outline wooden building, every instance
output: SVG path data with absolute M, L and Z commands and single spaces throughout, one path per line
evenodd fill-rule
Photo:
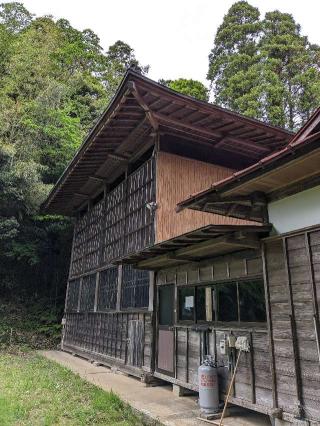
M 154 376 L 186 388 L 197 390 L 197 369 L 206 354 L 212 353 L 218 361 L 222 395 L 234 365 L 235 353 L 223 348 L 229 335 L 249 335 L 252 351 L 243 358 L 233 391 L 232 402 L 270 414 L 278 413 L 278 408 L 291 415 L 291 407 L 284 407 L 282 401 L 296 377 L 294 367 L 285 366 L 287 381 L 279 379 L 278 355 L 289 363 L 289 354 L 285 345 L 278 347 L 274 342 L 288 337 L 289 330 L 294 330 L 297 318 L 293 318 L 289 329 L 287 318 L 273 318 L 272 304 L 276 297 L 269 292 L 272 278 L 279 287 L 278 267 L 276 263 L 282 260 L 278 252 L 273 259 L 272 243 L 277 246 L 280 237 L 268 238 L 272 229 L 269 196 L 264 186 L 237 193 L 241 173 L 260 170 L 262 176 L 269 166 L 264 167 L 264 158 L 278 158 L 275 152 L 293 152 L 296 141 L 291 133 L 215 106 L 177 93 L 132 71 L 128 71 L 114 98 L 50 194 L 44 206 L 46 212 L 75 216 L 75 229 L 67 291 L 62 345 L 63 349 L 109 365 L 114 365 L 146 380 Z M 224 197 L 211 185 L 218 181 L 221 188 L 233 182 L 235 194 Z M 278 196 L 287 195 L 283 189 L 287 183 L 277 178 L 267 180 L 268 185 L 279 184 Z M 283 272 L 289 276 L 292 261 L 287 259 Z M 291 287 L 289 282 L 291 309 L 295 310 Z M 180 212 L 176 213 L 176 204 L 185 199 L 179 206 Z M 289 239 L 282 250 L 289 250 Z M 261 240 L 265 241 L 263 251 L 261 255 Z M 278 288 L 279 297 L 285 294 Z M 298 137 L 309 138 L 304 133 Z
M 178 209 L 189 208 L 201 211 L 258 221 L 264 224 L 268 221 L 273 226 L 270 234 L 260 240 L 260 247 L 257 253 L 259 260 L 259 274 L 264 283 L 267 322 L 264 330 L 246 329 L 252 343 L 252 350 L 241 363 L 240 371 L 237 375 L 235 389 L 235 398 L 241 398 L 244 405 L 255 404 L 258 411 L 266 411 L 278 417 L 276 424 L 285 424 L 289 422 L 300 424 L 320 424 L 320 327 L 319 318 L 320 296 L 320 108 L 286 147 L 244 170 L 237 173 L 180 203 Z M 259 198 L 262 209 L 258 211 L 254 204 Z M 229 263 L 229 280 L 233 274 L 233 269 Z M 236 254 L 232 254 L 232 262 L 236 262 Z M 243 274 L 251 274 L 248 268 Z

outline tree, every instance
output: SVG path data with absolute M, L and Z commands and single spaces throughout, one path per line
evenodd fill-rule
M 307 37 L 302 36 L 300 26 L 290 14 L 274 11 L 266 14 L 262 27 L 262 35 L 259 47 L 264 65 L 263 69 L 265 88 L 265 116 L 269 122 L 292 129 L 300 127 L 310 116 L 313 110 L 319 105 L 320 97 L 320 46 L 310 44 Z
M 146 74 L 149 70 L 149 66 L 144 66 L 139 63 L 135 56 L 134 50 L 126 43 L 119 40 L 110 46 L 106 54 L 106 67 L 103 76 L 104 83 L 107 93 L 114 93 L 118 86 L 123 76 L 128 69 L 131 68 L 142 74 Z
M 165 85 L 171 89 L 181 93 L 195 98 L 200 100 L 207 101 L 209 100 L 209 90 L 204 84 L 197 80 L 180 78 L 176 80 L 165 80 L 163 79 L 159 80 L 159 83 Z
M 63 301 L 71 239 L 71 223 L 68 219 L 40 214 L 40 205 L 80 145 L 83 139 L 112 97 L 116 86 L 128 67 L 133 64 L 143 72 L 147 71 L 135 57 L 133 49 L 127 44 L 119 41 L 105 53 L 96 34 L 88 29 L 80 31 L 72 27 L 68 21 L 63 19 L 55 21 L 50 17 L 35 18 L 19 3 L 0 4 L 0 221 L 0 280 L 3 287 L 14 289 L 21 295 L 24 291 L 30 294 L 56 294 L 61 292 L 61 302 Z
M 264 19 L 260 21 L 260 12 L 243 0 L 234 4 L 229 10 L 217 32 L 214 43 L 214 47 L 209 56 L 209 68 L 208 75 L 215 98 L 215 103 L 246 115 L 260 119 L 272 124 L 282 126 L 292 130 L 301 126 L 310 116 L 313 110 L 318 106 L 320 99 L 320 61 L 319 46 L 311 44 L 306 37 L 301 35 L 300 26 L 296 23 L 291 15 L 275 11 L 267 13 Z
M 260 13 L 258 9 L 250 5 L 245 1 L 240 1 L 233 5 L 225 16 L 222 23 L 218 29 L 214 42 L 214 46 L 209 56 L 209 68 L 207 77 L 210 81 L 216 103 L 222 106 L 242 113 L 249 116 L 258 117 L 260 109 L 260 84 L 258 48 L 257 43 L 260 35 L 261 29 Z
M 31 22 L 34 15 L 27 10 L 22 3 L 16 2 L 12 2 L 8 3 L 0 3 L 0 24 L 4 25 L 8 31 L 13 33 L 17 33 L 21 31 L 27 27 Z

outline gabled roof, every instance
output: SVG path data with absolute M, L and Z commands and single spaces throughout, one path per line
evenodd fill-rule
M 193 143 L 207 145 L 217 157 L 227 157 L 234 153 L 236 159 L 245 159 L 247 164 L 251 164 L 270 153 L 286 145 L 292 137 L 292 133 L 216 106 L 178 93 L 151 80 L 129 69 L 110 104 L 84 142 L 49 195 L 44 205 L 44 210 L 50 213 L 70 215 L 86 198 L 91 196 L 105 182 L 112 183 L 126 168 L 129 162 L 133 162 L 146 150 L 153 145 L 158 134 L 168 134 L 189 140 Z
M 251 195 L 258 196 L 262 193 L 267 195 L 269 200 L 279 197 L 281 189 L 290 186 L 297 188 L 297 182 L 302 182 L 306 177 L 310 181 L 311 177 L 319 178 L 320 152 L 320 109 L 319 107 L 286 147 L 262 159 L 256 163 L 218 182 L 214 183 L 208 188 L 189 197 L 178 204 L 177 211 L 187 208 L 225 215 L 231 207 L 230 216 L 243 218 L 244 216 L 239 208 L 232 206 L 232 199 L 236 204 L 255 203 Z M 247 219 L 254 218 L 251 216 L 246 216 Z M 287 196 L 291 191 L 286 191 Z M 301 190 L 305 189 L 302 184 Z

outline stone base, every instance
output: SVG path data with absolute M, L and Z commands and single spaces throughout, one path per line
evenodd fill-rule
M 163 380 L 160 379 L 155 377 L 151 374 L 147 373 L 144 373 L 141 377 L 141 382 L 147 387 L 149 387 L 164 386 L 169 384 Z
M 222 415 L 222 411 L 223 411 L 222 409 L 217 412 L 218 413 L 214 413 L 208 414 L 209 413 L 200 412 L 200 414 L 199 418 L 205 420 L 220 420 L 220 419 Z M 228 417 L 230 414 L 230 412 L 228 408 L 225 411 L 224 418 Z
M 172 390 L 175 396 L 182 397 L 182 396 L 186 396 L 195 395 L 195 392 L 189 389 L 183 387 L 179 385 L 173 384 L 172 386 Z
M 277 419 L 276 417 L 274 424 L 274 426 L 310 426 L 310 422 L 306 420 L 294 419 L 291 421 L 284 420 L 282 419 Z

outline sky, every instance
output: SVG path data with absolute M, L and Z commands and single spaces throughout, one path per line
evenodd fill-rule
M 51 15 L 55 18 L 65 18 L 69 20 L 72 26 L 80 30 L 90 28 L 99 36 L 102 46 L 106 51 L 109 46 L 118 40 L 128 43 L 135 51 L 137 59 L 144 65 L 150 65 L 149 77 L 155 80 L 162 79 L 190 78 L 199 80 L 206 84 L 206 75 L 208 68 L 208 56 L 213 44 L 215 33 L 222 21 L 223 17 L 235 0 L 99 0 L 16 0 L 22 2 L 28 10 L 38 16 L 45 15 Z M 320 44 L 319 18 L 320 2 L 316 0 L 249 0 L 250 4 L 258 8 L 263 16 L 265 12 L 277 9 L 282 12 L 291 13 L 302 28 L 302 34 L 307 35 L 311 42 Z

